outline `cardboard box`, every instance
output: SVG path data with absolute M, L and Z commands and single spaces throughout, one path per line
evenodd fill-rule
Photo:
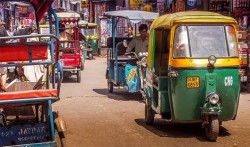
M 238 39 L 241 40 L 246 40 L 247 38 L 247 31 L 238 31 Z

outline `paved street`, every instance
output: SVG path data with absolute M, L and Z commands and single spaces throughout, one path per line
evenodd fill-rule
M 67 145 L 70 147 L 79 147 L 83 146 L 90 147 L 113 147 L 122 146 L 126 147 L 133 146 L 149 146 L 153 147 L 160 146 L 217 146 L 219 147 L 224 146 L 228 147 L 233 146 L 249 146 L 250 142 L 250 110 L 250 94 L 244 93 L 241 94 L 240 104 L 239 108 L 238 115 L 235 121 L 223 122 L 217 142 L 208 142 L 204 136 L 205 136 L 200 124 L 172 124 L 160 119 L 156 119 L 154 126 L 146 126 L 144 122 L 144 104 L 139 94 L 127 94 L 125 90 L 121 89 L 114 89 L 114 94 L 108 94 L 105 76 L 106 64 L 106 58 L 99 58 L 99 57 L 94 60 L 87 60 L 85 63 L 85 68 L 82 72 L 82 79 L 81 83 L 75 83 L 76 79 L 72 76 L 72 79 L 66 79 L 62 85 L 61 96 L 61 100 L 54 104 L 54 109 L 59 111 L 65 120 L 68 128 L 66 135 L 67 139 Z

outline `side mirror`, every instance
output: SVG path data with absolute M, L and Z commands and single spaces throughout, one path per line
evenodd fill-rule
M 127 40 L 123 40 L 123 43 L 124 47 L 128 47 Z

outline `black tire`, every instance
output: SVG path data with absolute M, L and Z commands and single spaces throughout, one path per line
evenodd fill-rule
M 108 88 L 109 93 L 112 93 L 113 91 L 113 83 L 111 81 L 107 80 Z
M 77 71 L 77 82 L 80 83 L 81 81 L 81 71 Z
M 145 104 L 145 123 L 148 125 L 153 125 L 154 123 L 155 112 L 154 111 L 146 102 Z
M 80 70 L 84 70 L 84 62 L 82 58 L 81 61 Z
M 56 146 L 59 147 L 66 147 L 66 140 L 64 135 L 61 131 L 60 134 L 56 129 L 55 131 L 55 136 Z
M 89 60 L 92 60 L 93 58 L 93 54 L 91 53 L 88 54 Z
M 205 127 L 205 132 L 206 136 L 209 140 L 214 142 L 216 141 L 219 134 L 219 121 L 217 116 L 210 116 L 209 120 L 209 124 Z

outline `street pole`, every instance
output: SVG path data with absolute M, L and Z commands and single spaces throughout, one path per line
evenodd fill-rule
M 4 11 L 4 2 L 2 2 L 2 18 L 1 18 L 3 22 L 4 20 L 4 14 L 5 16 Z

